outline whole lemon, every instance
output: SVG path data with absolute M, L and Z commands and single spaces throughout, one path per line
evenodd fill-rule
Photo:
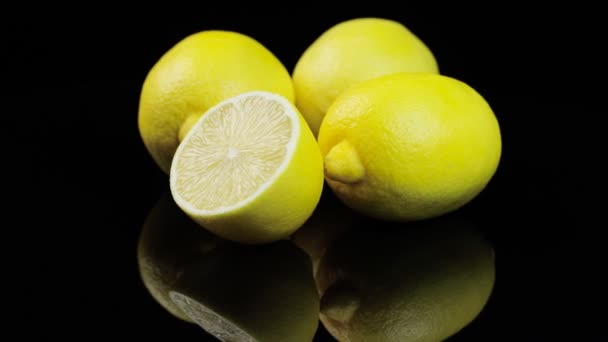
M 295 67 L 292 75 L 296 94 L 296 104 L 306 119 L 314 134 L 317 135 L 323 117 L 334 99 L 347 88 L 362 81 L 380 76 L 397 72 L 427 72 L 438 73 L 438 66 L 435 58 L 430 49 L 421 40 L 402 24 L 392 20 L 380 18 L 356 18 L 336 24 L 320 35 L 302 54 Z
M 341 200 L 353 209 L 375 218 L 400 221 L 418 220 L 438 216 L 461 207 L 482 191 L 493 176 L 498 166 L 501 153 L 501 136 L 498 121 L 487 101 L 469 85 L 452 77 L 427 73 L 396 73 L 360 83 L 341 94 L 329 109 L 322 123 L 318 139 L 324 159 L 325 175 L 327 182 Z
M 155 161 L 165 173 L 169 173 L 172 159 L 179 143 L 197 120 L 210 108 L 222 100 L 248 91 L 261 90 L 281 95 L 294 103 L 294 91 L 289 72 L 273 53 L 253 38 L 237 32 L 216 30 L 207 30 L 190 35 L 179 42 L 164 54 L 150 70 L 143 84 L 141 92 L 138 119 L 139 130 L 145 146 Z

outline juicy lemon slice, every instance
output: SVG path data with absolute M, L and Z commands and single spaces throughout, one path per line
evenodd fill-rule
M 205 228 L 226 239 L 244 243 L 266 243 L 287 237 L 301 226 L 312 213 L 320 198 L 323 185 L 323 164 L 320 150 L 313 135 L 297 108 L 282 96 L 263 91 L 254 91 L 228 98 L 210 109 L 196 122 L 180 144 L 171 165 L 170 184 L 173 197 L 182 210 Z

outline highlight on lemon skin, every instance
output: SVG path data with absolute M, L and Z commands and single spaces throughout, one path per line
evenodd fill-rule
M 265 91 L 253 91 L 224 100 L 204 114 L 193 126 L 176 151 L 170 174 L 171 192 L 180 208 L 205 228 L 226 239 L 247 244 L 267 243 L 288 237 L 310 217 L 320 198 L 324 182 L 322 157 L 315 138 L 295 106 L 282 96 Z

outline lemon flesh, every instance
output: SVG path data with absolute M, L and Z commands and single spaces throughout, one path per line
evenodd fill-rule
M 246 243 L 264 243 L 287 237 L 304 223 L 312 213 L 320 198 L 323 185 L 323 169 L 320 151 L 312 134 L 297 109 L 284 97 L 264 91 L 255 91 L 242 94 L 223 101 L 209 110 L 193 126 L 176 151 L 170 174 L 171 191 L 178 205 L 189 215 L 207 229 L 226 239 Z
M 192 126 L 207 110 L 221 101 L 245 92 L 261 90 L 279 94 L 294 102 L 294 90 L 289 72 L 275 55 L 263 45 L 251 37 L 237 32 L 218 30 L 206 30 L 189 35 L 180 41 L 163 54 L 150 70 L 143 83 L 140 98 L 138 116 L 138 127 L 143 143 L 155 162 L 165 173 L 169 173 L 172 158 L 179 144 Z
M 176 167 L 180 169 L 180 177 L 176 179 L 175 187 L 182 197 L 197 210 L 212 211 L 220 208 L 237 204 L 250 197 L 265 185 L 285 162 L 288 150 L 293 150 L 294 141 L 294 118 L 284 114 L 285 109 L 278 103 L 259 97 L 249 97 L 240 103 L 230 101 L 215 109 L 205 121 L 184 144 L 184 152 L 176 162 Z M 204 174 L 199 173 L 204 169 Z
M 402 24 L 393 20 L 369 17 L 346 20 L 331 27 L 320 35 L 304 52 L 296 63 L 292 76 L 296 97 L 296 103 L 316 136 L 323 118 L 332 102 L 346 89 L 361 82 L 384 75 L 400 72 L 422 72 L 439 73 L 439 68 L 436 59 L 427 45 L 410 30 Z

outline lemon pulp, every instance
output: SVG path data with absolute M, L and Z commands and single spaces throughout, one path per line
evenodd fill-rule
M 177 154 L 173 167 L 179 170 L 178 176 L 173 179 L 175 190 L 194 212 L 217 212 L 227 210 L 244 203 L 250 198 L 256 197 L 256 193 L 263 191 L 265 187 L 285 165 L 288 161 L 289 153 L 295 143 L 295 138 L 298 132 L 294 117 L 287 114 L 284 103 L 285 100 L 267 93 L 252 92 L 236 97 L 213 108 L 198 122 L 180 147 L 185 152 Z

